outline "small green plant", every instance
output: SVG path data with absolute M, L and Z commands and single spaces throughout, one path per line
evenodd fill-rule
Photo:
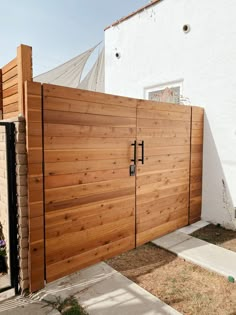
M 61 297 L 57 297 L 55 302 L 47 301 L 45 301 L 53 307 L 53 308 L 58 310 L 61 314 L 66 315 L 88 315 L 88 314 L 78 303 L 78 302 L 75 297 L 71 296 L 63 300 Z

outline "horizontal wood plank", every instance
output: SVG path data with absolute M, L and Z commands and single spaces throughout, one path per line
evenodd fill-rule
M 126 149 L 128 148 L 118 149 L 102 149 L 98 151 L 97 149 L 77 149 L 72 150 L 68 149 L 56 150 L 47 150 L 44 157 L 46 162 L 50 163 L 55 162 L 64 162 L 96 160 L 113 159 L 128 159 L 132 157 L 133 151 L 133 147 L 132 149 L 131 145 L 129 150 Z
M 45 166 L 45 176 L 52 175 L 68 174 L 72 174 L 82 172 L 100 171 L 105 170 L 110 170 L 121 169 L 127 167 L 129 170 L 129 165 L 127 165 L 129 161 L 126 159 L 113 160 L 113 159 L 106 160 L 104 159 L 104 160 L 93 161 L 87 160 L 89 161 L 64 162 L 48 163 Z
M 3 91 L 7 90 L 7 89 L 11 88 L 16 85 L 18 84 L 18 76 L 14 76 L 14 77 L 10 79 L 5 82 L 3 82 L 2 87 Z
M 8 63 L 4 66 L 2 68 L 2 75 L 4 76 L 7 72 L 11 70 L 17 66 L 17 59 L 15 58 L 13 59 Z
M 102 137 L 100 138 L 106 137 L 123 138 L 136 137 L 136 128 L 134 127 L 116 127 L 90 126 L 62 124 L 56 124 L 50 123 L 52 124 L 45 124 L 44 129 L 45 136 L 53 136 L 62 137 L 66 136 L 83 137 L 91 137 L 89 138 L 96 137 L 94 138 Z
M 149 119 L 153 120 L 154 119 L 160 120 L 177 121 L 185 121 L 189 123 L 190 125 L 190 112 L 186 113 L 181 112 L 165 111 L 151 110 L 147 108 L 145 108 L 145 110 L 142 108 L 137 110 L 137 114 L 139 118 L 140 120 L 140 118 L 149 120 Z
M 154 101 L 148 100 L 138 100 L 138 104 L 137 105 L 139 110 L 144 109 L 142 110 L 154 111 L 156 114 L 156 112 L 165 111 L 177 112 L 184 113 L 191 113 L 191 107 L 189 106 L 184 105 L 176 104 L 161 102 Z
M 3 74 L 2 78 L 2 82 L 5 82 L 10 79 L 14 77 L 18 74 L 17 67 L 16 65 L 15 67 L 10 70 L 4 74 Z
M 12 86 L 12 87 L 7 89 L 3 91 L 3 98 L 11 96 L 15 94 L 17 94 L 18 90 L 18 86 L 16 85 Z
M 96 170 L 92 172 L 90 172 L 84 171 L 86 172 L 68 174 L 54 175 L 45 176 L 45 187 L 46 189 L 51 188 L 55 188 L 64 186 L 64 187 L 76 185 L 89 183 L 100 182 L 110 180 L 121 179 L 129 176 L 129 168 L 125 167 L 127 168 L 119 169 L 111 169 L 99 171 Z
M 44 122 L 47 123 L 68 124 L 71 125 L 94 126 L 103 126 L 122 127 L 126 127 L 130 128 L 136 126 L 136 119 L 132 118 L 112 116 L 108 118 L 107 116 L 103 115 L 96 115 L 76 113 L 68 112 L 64 112 L 48 110 L 44 110 Z
M 127 139 L 127 142 L 121 139 L 117 138 L 116 139 L 112 138 L 94 138 L 84 137 L 80 138 L 71 136 L 69 137 L 53 137 L 45 136 L 44 139 L 45 150 L 74 149 L 96 149 L 100 150 L 107 149 L 125 149 L 130 148 L 132 143 L 133 143 L 133 139 Z
M 66 112 L 83 113 L 97 115 L 117 116 L 124 117 L 131 117 L 136 118 L 136 108 L 134 107 L 123 106 L 122 107 L 122 103 L 119 105 L 114 105 L 109 103 L 105 103 L 101 102 L 102 103 L 94 102 L 90 102 L 86 100 L 79 100 L 68 99 L 53 97 L 49 97 L 45 96 L 45 104 L 44 109 L 47 110 L 61 111 Z
M 122 106 L 132 107 L 136 108 L 137 102 L 137 100 L 135 99 L 124 97 L 114 95 L 95 92 L 65 87 L 58 86 L 54 85 L 45 84 L 43 85 L 44 89 L 44 97 L 52 97 L 68 99 L 80 101 L 83 100 L 89 102 L 109 104 L 117 105 Z

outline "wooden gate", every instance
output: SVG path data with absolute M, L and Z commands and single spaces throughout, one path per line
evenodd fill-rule
M 78 90 L 45 85 L 43 98 L 45 185 L 46 277 L 48 282 L 101 260 L 115 255 L 135 247 L 135 177 L 129 177 L 129 166 L 133 154 L 132 143 L 136 137 L 136 100 L 118 99 L 111 95 L 105 98 L 101 95 Z
M 30 223 L 30 265 L 33 270 L 30 281 L 32 291 L 43 287 L 45 277 L 47 282 L 54 280 L 97 262 L 126 251 L 161 236 L 200 218 L 201 200 L 201 166 L 203 110 L 199 108 L 194 112 L 192 107 L 138 100 L 110 95 L 50 85 L 41 85 L 37 83 L 28 83 L 26 91 L 27 140 L 29 177 Z M 34 267 L 34 261 L 45 262 L 45 270 L 41 265 Z M 196 112 L 194 123 L 191 116 Z M 195 154 L 192 160 L 191 149 Z M 192 133 L 192 124 L 196 129 Z
M 139 101 L 137 108 L 137 134 L 139 149 L 139 156 L 137 176 L 137 200 L 136 204 L 137 222 L 137 246 L 156 238 L 175 230 L 188 224 L 189 200 L 190 145 L 191 107 L 162 103 Z M 143 158 L 143 162 L 139 160 Z

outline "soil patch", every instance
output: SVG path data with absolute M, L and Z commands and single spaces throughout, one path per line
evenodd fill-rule
M 230 283 L 223 277 L 190 263 L 185 261 L 171 253 L 159 248 L 152 244 L 147 244 L 138 248 L 122 254 L 107 261 L 109 265 L 166 303 L 180 312 L 187 315 L 236 315 L 236 284 Z
M 208 225 L 198 230 L 190 235 L 213 244 L 223 247 L 232 251 L 236 252 L 236 231 L 233 231 L 222 228 L 222 227 L 211 224 Z

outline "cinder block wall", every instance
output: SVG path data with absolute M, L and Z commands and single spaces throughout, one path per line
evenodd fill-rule
M 25 121 L 23 118 L 18 118 L 15 122 L 14 120 L 16 133 L 15 135 L 16 157 L 16 173 L 17 195 L 17 205 L 18 217 L 19 253 L 18 251 L 19 259 L 19 274 L 20 286 L 23 291 L 29 287 L 28 264 L 28 210 L 27 203 L 28 205 L 27 190 L 27 165 L 26 144 Z

